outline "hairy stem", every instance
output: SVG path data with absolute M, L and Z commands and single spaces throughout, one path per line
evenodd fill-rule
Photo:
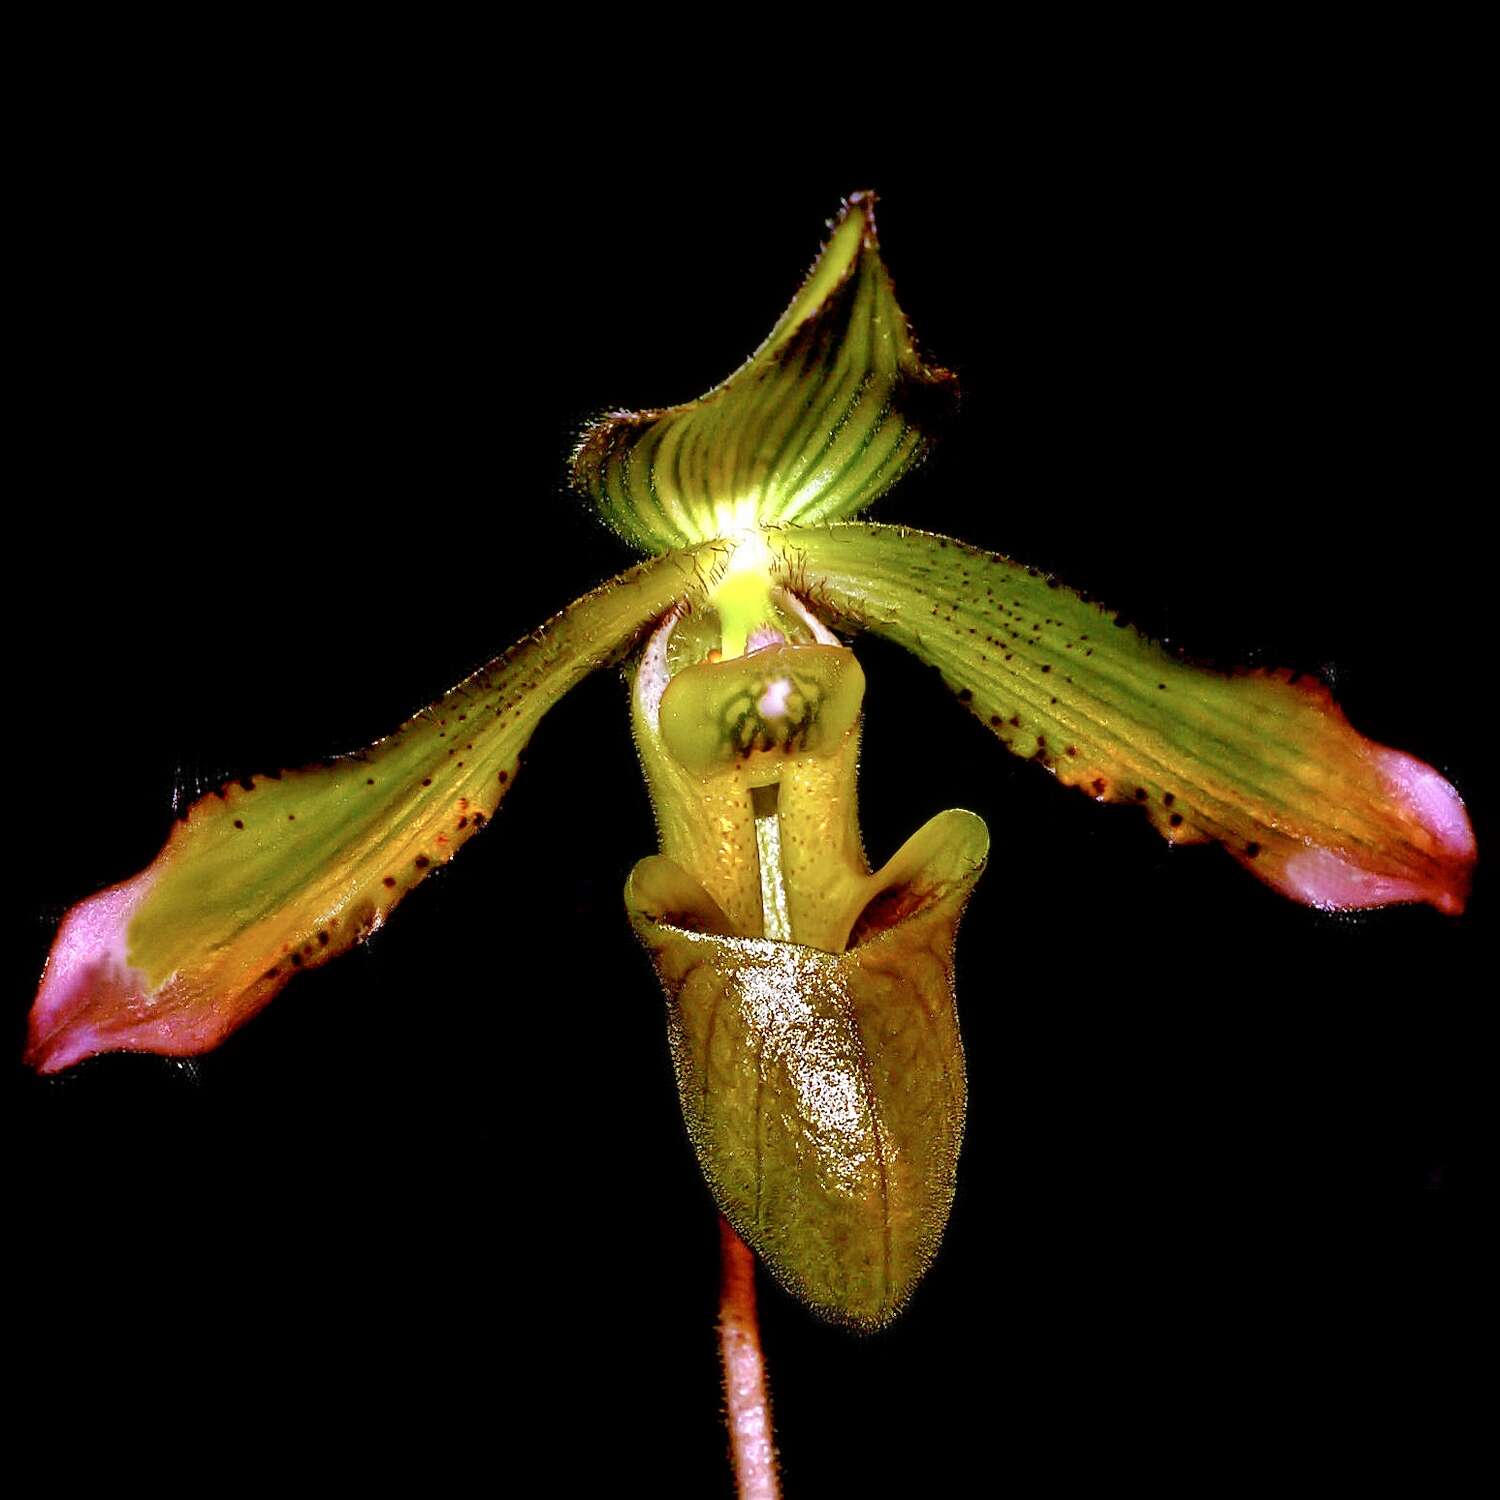
M 779 1500 L 780 1490 L 773 1439 L 769 1396 L 756 1307 L 754 1255 L 722 1216 L 719 1220 L 721 1259 L 719 1335 L 731 1453 L 739 1500 Z

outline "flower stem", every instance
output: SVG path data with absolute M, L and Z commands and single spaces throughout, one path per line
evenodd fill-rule
M 739 1500 L 779 1500 L 780 1490 L 772 1432 L 771 1410 L 756 1307 L 754 1255 L 721 1215 L 719 1219 L 721 1262 L 719 1335 L 731 1453 Z

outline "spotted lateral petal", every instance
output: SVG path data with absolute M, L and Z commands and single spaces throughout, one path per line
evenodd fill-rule
M 1217 840 L 1257 876 L 1293 899 L 1330 911 L 1424 901 L 1449 914 L 1463 910 L 1476 852 L 1463 801 L 1442 775 L 1412 756 L 1373 743 L 1353 729 L 1321 683 L 1282 672 L 1217 673 L 1179 661 L 1100 606 L 1024 566 L 946 538 L 906 529 L 853 523 L 781 534 L 773 540 L 795 585 L 848 624 L 886 635 L 938 669 L 951 688 L 1013 753 L 1038 760 L 1060 779 L 1099 800 L 1139 803 L 1173 843 Z
M 956 401 L 956 385 L 949 371 L 923 366 L 878 250 L 871 193 L 850 197 L 802 288 L 761 348 L 735 374 L 696 401 L 664 410 L 608 413 L 585 433 L 572 459 L 575 483 L 595 500 L 606 518 L 627 540 L 651 552 L 690 545 L 759 523 L 819 522 L 853 515 L 890 487 L 915 462 Z
M 521 752 L 544 713 L 590 671 L 617 658 L 645 626 L 696 589 L 713 562 L 713 547 L 645 563 L 585 596 L 369 750 L 319 767 L 245 780 L 195 803 L 148 870 L 77 905 L 62 921 L 31 1013 L 27 1061 L 41 1072 L 56 1072 L 94 1053 L 124 1049 L 179 1055 L 207 1051 L 264 1006 L 298 970 L 326 962 L 380 927 L 396 903 L 487 823 L 514 780 Z

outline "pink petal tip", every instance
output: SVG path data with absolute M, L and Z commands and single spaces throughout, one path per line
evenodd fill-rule
M 130 1045 L 121 1036 L 120 1021 L 134 1015 L 149 1023 L 153 997 L 142 975 L 127 963 L 125 934 L 133 913 L 155 880 L 150 869 L 135 878 L 109 888 L 78 904 L 65 916 L 52 947 L 30 1015 L 25 1061 L 42 1074 L 56 1073 L 93 1054 Z
M 1466 906 L 1478 846 L 1459 792 L 1431 766 L 1404 752 L 1373 745 L 1370 757 L 1382 778 L 1389 798 L 1415 832 L 1410 847 L 1421 855 L 1402 873 L 1364 867 L 1347 851 L 1312 846 L 1287 858 L 1277 871 L 1269 867 L 1257 871 L 1294 899 L 1324 911 L 1353 910 L 1403 903 L 1427 902 L 1446 915 L 1460 915 Z

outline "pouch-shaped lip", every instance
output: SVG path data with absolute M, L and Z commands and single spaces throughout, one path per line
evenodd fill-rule
M 988 833 L 975 814 L 951 810 L 927 823 L 877 875 L 867 876 L 867 898 L 854 919 L 854 942 L 841 953 L 768 938 L 737 936 L 724 912 L 689 874 L 664 855 L 641 860 L 627 882 L 626 899 L 634 924 L 653 957 L 667 997 L 669 1036 L 685 1124 L 719 1208 L 785 1286 L 824 1317 L 865 1328 L 883 1326 L 900 1311 L 936 1252 L 951 1203 L 965 1108 L 964 1066 L 952 986 L 951 949 L 959 916 L 984 860 Z

